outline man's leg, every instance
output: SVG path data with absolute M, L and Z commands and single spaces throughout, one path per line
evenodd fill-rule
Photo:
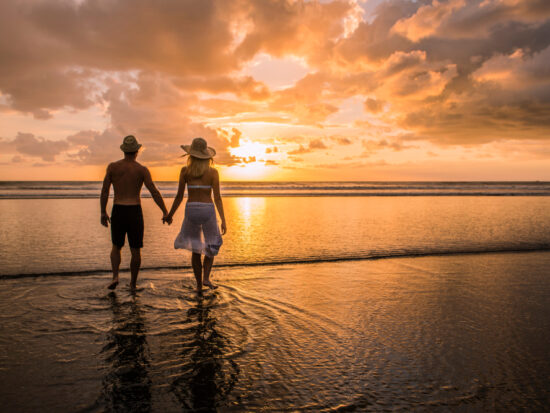
M 138 275 L 141 263 L 141 259 L 140 248 L 130 248 L 131 252 L 131 260 L 130 264 L 131 276 L 130 288 L 135 289 L 136 287 Z
M 133 291 L 136 288 L 138 275 L 141 263 L 141 248 L 143 247 L 144 225 L 143 216 L 141 206 L 137 205 L 131 207 L 128 211 L 128 232 L 127 230 L 129 244 L 131 252 L 131 260 L 130 264 L 131 276 L 130 287 Z
M 192 256 L 192 265 L 197 284 L 197 291 L 201 291 L 202 289 L 202 271 L 201 254 L 195 253 L 193 251 Z
M 204 259 L 203 270 L 204 272 L 203 279 L 202 283 L 212 289 L 218 288 L 212 284 L 209 279 L 211 271 L 213 265 L 214 257 L 210 257 L 205 255 Z
M 121 248 L 114 244 L 113 243 L 110 256 L 113 275 L 112 281 L 107 288 L 114 290 L 117 286 L 119 281 L 118 275 L 119 273 L 119 269 L 121 261 Z

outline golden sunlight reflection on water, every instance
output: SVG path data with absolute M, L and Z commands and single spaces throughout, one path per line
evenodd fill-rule
M 223 199 L 229 229 L 215 264 L 262 264 L 285 261 L 309 261 L 409 254 L 461 253 L 476 251 L 500 251 L 548 248 L 550 244 L 550 197 L 462 197 L 230 197 Z M 109 269 L 110 231 L 99 224 L 99 203 L 93 199 L 18 199 L 2 201 L 2 228 L 0 235 L 1 274 L 85 271 Z M 173 243 L 181 227 L 184 206 L 180 207 L 171 226 L 162 225 L 160 211 L 151 199 L 143 199 L 145 230 L 142 267 L 149 268 L 189 265 L 190 253 L 173 249 Z M 129 251 L 126 246 L 123 250 L 123 269 L 128 267 Z

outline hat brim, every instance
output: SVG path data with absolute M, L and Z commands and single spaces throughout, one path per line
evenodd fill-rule
M 124 152 L 137 152 L 142 146 L 142 144 L 131 145 L 127 145 L 123 144 L 121 146 L 120 144 L 120 149 Z
M 216 154 L 216 153 L 215 149 L 211 147 L 206 147 L 208 148 L 204 151 L 200 151 L 191 149 L 191 145 L 180 145 L 180 147 L 187 153 L 181 156 L 187 156 L 187 155 L 195 157 L 201 159 L 208 159 L 213 158 Z

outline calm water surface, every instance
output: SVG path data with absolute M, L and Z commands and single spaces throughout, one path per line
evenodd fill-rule
M 467 196 L 453 197 L 428 196 L 424 197 L 231 197 L 224 200 L 229 232 L 215 264 L 265 264 L 281 262 L 312 261 L 376 257 L 493 251 L 537 250 L 550 248 L 550 197 L 491 197 Z M 0 201 L 1 220 L 0 231 L 0 275 L 84 272 L 109 269 L 110 232 L 99 224 L 99 201 L 90 199 L 16 199 Z M 189 254 L 172 248 L 183 218 L 184 206 L 180 207 L 171 226 L 162 225 L 160 211 L 150 198 L 143 201 L 145 221 L 145 235 L 142 264 L 144 268 L 171 268 L 189 265 Z M 128 247 L 123 250 L 123 265 L 128 267 Z

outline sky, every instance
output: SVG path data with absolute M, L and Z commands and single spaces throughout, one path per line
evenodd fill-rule
M 180 147 L 200 135 L 218 152 L 214 162 L 225 180 L 349 180 L 550 180 L 550 1 L 544 0 L 119 0 L 1 0 L 0 5 L 0 180 L 102 180 L 107 164 L 121 158 L 120 144 L 124 135 L 133 134 L 143 146 L 137 159 L 150 169 L 155 180 L 177 180 L 184 159 Z

